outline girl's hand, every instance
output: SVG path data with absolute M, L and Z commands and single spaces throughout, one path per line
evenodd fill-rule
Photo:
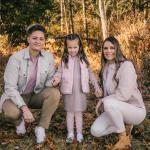
M 96 113 L 98 117 L 100 114 L 99 112 L 102 105 L 102 103 L 101 99 L 100 99 L 97 104 L 96 107 Z
M 58 85 L 59 81 L 60 83 L 61 78 L 57 76 L 56 75 L 53 79 L 52 85 L 54 86 Z
M 23 117 L 25 121 L 25 122 L 30 123 L 34 121 L 35 121 L 35 120 L 32 113 L 31 112 L 28 108 L 27 106 L 22 106 L 21 109 L 23 113 Z
M 97 98 L 102 97 L 102 91 L 100 89 L 96 89 L 95 92 L 96 97 L 99 97 Z

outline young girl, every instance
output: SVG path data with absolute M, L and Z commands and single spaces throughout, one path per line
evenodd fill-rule
M 137 77 L 135 69 L 131 61 L 127 60 L 120 49 L 120 45 L 117 39 L 113 37 L 107 37 L 103 43 L 102 48 L 102 54 L 101 61 L 102 67 L 101 74 L 104 94 L 104 98 L 100 99 L 96 107 L 96 113 L 103 105 L 103 112 L 94 122 L 91 128 L 91 132 L 93 136 L 98 137 L 104 136 L 113 133 L 118 133 L 119 141 L 114 145 L 113 150 L 124 149 L 131 144 L 131 140 L 130 136 L 133 125 L 137 125 L 141 123 L 144 119 L 146 114 L 145 106 L 140 92 L 137 86 Z M 125 125 L 128 125 L 128 131 L 127 129 Z
M 61 65 L 58 69 L 58 70 L 53 79 L 53 85 L 57 85 L 60 81 L 61 88 L 60 89 L 63 96 L 64 101 L 65 109 L 67 112 L 66 118 L 67 124 L 68 135 L 66 141 L 67 143 L 71 143 L 74 139 L 74 121 L 75 121 L 77 133 L 77 140 L 80 144 L 83 140 L 82 128 L 83 124 L 83 116 L 82 112 L 86 110 L 87 104 L 87 94 L 89 91 L 89 80 L 91 81 L 95 89 L 95 94 L 98 98 L 101 94 L 98 84 L 94 75 L 89 67 L 89 63 L 83 49 L 83 46 L 80 37 L 76 34 L 70 34 L 65 37 L 64 50 L 63 57 L 62 55 Z

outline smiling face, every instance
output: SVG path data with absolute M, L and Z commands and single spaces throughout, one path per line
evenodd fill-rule
M 115 61 L 115 55 L 116 51 L 114 45 L 109 41 L 105 41 L 104 45 L 103 46 L 103 52 L 104 56 L 108 63 L 114 63 Z
M 29 44 L 29 47 L 31 51 L 39 51 L 44 48 L 45 42 L 45 36 L 43 32 L 41 31 L 35 31 L 33 32 L 29 35 L 27 39 Z
M 79 50 L 79 43 L 78 39 L 74 39 L 76 40 L 67 40 L 67 47 L 69 55 L 71 55 L 73 57 L 77 55 Z

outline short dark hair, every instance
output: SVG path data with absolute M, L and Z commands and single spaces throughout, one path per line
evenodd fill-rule
M 42 25 L 38 24 L 33 24 L 29 26 L 28 26 L 27 30 L 27 34 L 30 35 L 35 31 L 40 31 L 44 33 L 44 35 L 46 35 L 46 31 L 44 27 Z

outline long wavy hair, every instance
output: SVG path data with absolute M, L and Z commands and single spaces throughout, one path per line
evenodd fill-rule
M 102 86 L 103 84 L 102 85 L 103 78 L 103 74 L 104 68 L 107 62 L 108 62 L 106 58 L 104 56 L 104 43 L 107 41 L 111 42 L 114 46 L 115 50 L 115 60 L 116 70 L 113 78 L 117 81 L 117 85 L 118 83 L 118 82 L 116 78 L 116 76 L 118 69 L 119 69 L 122 62 L 127 61 L 127 59 L 123 54 L 121 50 L 120 45 L 118 41 L 115 37 L 111 36 L 107 38 L 106 38 L 103 43 L 102 45 L 102 49 L 101 62 L 102 67 L 100 71 L 100 74 L 99 74 L 101 81 Z
M 68 60 L 69 54 L 67 46 L 67 41 L 77 40 L 76 39 L 78 40 L 79 48 L 78 54 L 77 54 L 80 59 L 81 63 L 82 62 L 84 61 L 87 65 L 87 68 L 89 66 L 89 62 L 86 55 L 84 51 L 82 42 L 78 34 L 70 34 L 66 36 L 64 42 L 64 51 L 62 56 L 62 60 L 60 61 L 64 62 L 66 68 L 67 67 L 68 69 Z

